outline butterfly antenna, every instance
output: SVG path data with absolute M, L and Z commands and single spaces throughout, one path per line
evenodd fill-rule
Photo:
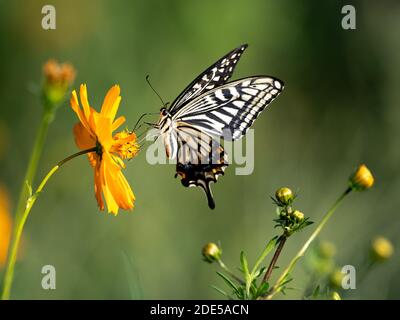
M 148 74 L 146 77 L 146 81 L 152 90 L 157 96 L 160 100 L 163 106 L 165 107 L 169 104 L 167 103 L 165 103 L 161 96 L 159 94 L 154 88 L 151 83 L 149 79 L 150 76 Z
M 133 130 L 134 132 L 137 128 L 138 130 L 138 126 L 140 122 L 143 118 L 144 117 L 148 115 L 153 115 L 158 114 L 158 112 L 156 113 L 145 113 L 140 116 L 135 125 Z

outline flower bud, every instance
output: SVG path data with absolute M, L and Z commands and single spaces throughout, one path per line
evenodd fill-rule
M 44 64 L 43 68 L 43 72 L 45 79 L 43 87 L 44 96 L 47 102 L 52 106 L 54 106 L 62 102 L 66 94 L 68 89 L 72 84 L 75 78 L 76 72 L 73 66 L 69 63 L 65 63 L 59 64 L 56 60 L 50 59 Z
M 340 269 L 335 269 L 337 270 L 333 271 L 329 277 L 329 282 L 332 287 L 337 288 L 342 288 L 342 281 L 344 277 L 344 275 L 341 271 Z
M 353 174 L 350 178 L 350 187 L 354 190 L 358 191 L 362 191 L 368 189 L 372 187 L 374 183 L 374 178 L 372 174 L 368 168 L 363 164 L 361 164 Z
M 318 247 L 318 251 L 317 251 L 319 256 L 324 259 L 329 259 L 333 258 L 336 253 L 336 248 L 334 244 L 330 242 L 326 241 L 324 241 L 320 243 Z
M 210 263 L 220 260 L 222 254 L 222 250 L 214 243 L 209 243 L 205 245 L 202 250 L 202 254 L 205 260 L 206 261 Z
M 330 300 L 342 300 L 338 292 L 334 291 L 332 292 L 331 292 L 329 296 L 330 296 Z
M 304 214 L 298 210 L 295 210 L 292 214 L 292 216 L 298 223 L 303 221 L 304 219 Z
M 292 190 L 286 187 L 282 187 L 277 190 L 275 194 L 276 199 L 280 204 L 285 205 L 289 205 L 293 202 L 294 196 Z
M 392 243 L 387 239 L 383 237 L 378 237 L 372 242 L 371 249 L 372 258 L 377 261 L 378 261 L 382 262 L 389 259 L 393 254 L 394 250 Z

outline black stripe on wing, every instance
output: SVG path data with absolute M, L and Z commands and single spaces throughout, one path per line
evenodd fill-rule
M 224 150 L 219 144 L 209 136 L 189 126 L 180 126 L 178 132 L 178 161 L 176 167 L 176 172 L 175 177 L 180 176 L 182 185 L 186 187 L 190 187 L 197 186 L 202 188 L 206 195 L 209 207 L 215 209 L 215 203 L 210 185 L 211 182 L 216 183 L 219 176 L 224 175 L 224 170 L 228 165 Z
M 175 116 L 174 120 L 182 122 L 192 126 L 211 135 L 221 136 L 235 140 L 241 138 L 247 131 L 259 115 L 281 92 L 284 86 L 283 82 L 275 78 L 266 76 L 256 76 L 242 79 L 228 83 L 200 96 L 180 110 Z
M 247 48 L 247 43 L 234 49 L 208 68 L 202 73 L 186 87 L 174 101 L 169 109 L 169 113 L 173 114 L 187 102 L 203 93 L 221 85 L 227 82 L 232 75 L 235 67 L 245 49 Z

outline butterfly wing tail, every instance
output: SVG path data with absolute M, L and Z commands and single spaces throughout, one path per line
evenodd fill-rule
M 210 185 L 211 182 L 217 182 L 217 178 L 221 175 L 224 175 L 224 171 L 228 164 L 225 163 L 209 165 L 197 164 L 184 164 L 178 163 L 176 167 L 176 172 L 175 177 L 180 176 L 182 185 L 186 187 L 191 187 L 198 186 L 202 188 L 205 192 L 210 209 L 215 209 L 215 203 Z
M 210 185 L 211 180 L 207 181 L 201 181 L 201 183 L 199 183 L 199 186 L 201 186 L 205 193 L 207 198 L 209 208 L 211 209 L 215 209 L 215 200 L 214 202 L 212 191 Z

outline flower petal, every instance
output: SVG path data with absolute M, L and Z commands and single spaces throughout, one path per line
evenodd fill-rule
M 86 119 L 88 119 L 90 114 L 90 108 L 87 96 L 87 89 L 86 84 L 81 84 L 80 89 L 80 99 L 83 107 L 84 113 L 86 117 Z
M 119 207 L 114 198 L 112 193 L 109 188 L 106 177 L 106 174 L 109 169 L 109 164 L 103 159 L 101 163 L 100 173 L 101 177 L 101 185 L 104 196 L 107 206 L 108 212 L 117 215 L 119 208 Z
M 81 122 L 78 123 L 77 122 L 73 128 L 73 131 L 75 139 L 76 145 L 77 145 L 79 149 L 83 150 L 92 148 L 96 146 L 96 138 L 83 126 Z
M 127 210 L 134 208 L 134 202 L 135 198 L 131 188 L 128 183 L 126 179 L 122 173 L 120 168 L 111 162 L 114 161 L 110 158 L 110 154 L 103 158 L 104 169 L 105 167 L 104 174 L 105 184 L 106 184 L 111 194 L 113 199 L 116 203 L 118 207 Z
M 95 120 L 94 120 L 96 124 L 96 135 L 100 144 L 101 144 L 104 150 L 108 151 L 111 147 L 113 143 L 112 132 L 111 127 L 112 129 L 112 124 L 109 118 L 106 118 L 101 115 L 96 115 L 95 113 Z
M 120 127 L 126 120 L 124 116 L 121 116 L 119 117 L 113 122 L 112 127 L 112 131 L 114 131 Z
M 73 90 L 70 101 L 70 104 L 75 113 L 77 114 L 78 118 L 84 127 L 89 131 L 93 133 L 90 126 L 89 125 L 88 119 L 82 111 L 79 105 L 76 91 L 74 90 Z
M 120 92 L 120 88 L 118 85 L 114 85 L 108 92 L 103 102 L 103 104 L 100 112 L 102 116 L 110 118 L 112 123 L 118 110 L 119 104 L 121 99 Z

